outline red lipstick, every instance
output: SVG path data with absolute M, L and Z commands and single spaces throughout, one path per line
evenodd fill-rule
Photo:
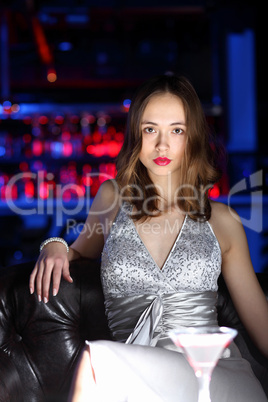
M 159 157 L 153 160 L 156 164 L 160 166 L 164 166 L 168 165 L 171 161 L 171 160 L 165 157 Z

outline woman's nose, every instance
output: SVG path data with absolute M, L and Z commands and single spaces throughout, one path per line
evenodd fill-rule
M 166 137 L 167 136 L 162 135 L 161 134 L 158 138 L 156 145 L 156 149 L 160 151 L 167 150 L 169 147 L 168 141 Z

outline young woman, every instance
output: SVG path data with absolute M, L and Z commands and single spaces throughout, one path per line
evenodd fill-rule
M 129 111 L 126 139 L 118 158 L 116 179 L 104 182 L 94 200 L 85 224 L 85 229 L 67 251 L 67 246 L 60 241 L 46 241 L 30 278 L 30 292 L 36 288 L 39 299 L 47 303 L 51 276 L 53 280 L 53 295 L 57 294 L 61 276 L 71 282 L 68 266 L 70 261 L 80 256 L 91 258 L 102 256 L 101 275 L 105 299 L 105 304 L 109 325 L 114 338 L 118 342 L 102 341 L 90 342 L 87 346 L 81 360 L 74 383 L 72 400 L 76 402 L 84 400 L 134 401 L 178 401 L 189 402 L 197 399 L 196 379 L 191 368 L 173 344 L 168 335 L 169 330 L 178 326 L 217 325 L 216 302 L 218 275 L 222 272 L 233 301 L 241 319 L 260 350 L 268 357 L 268 304 L 256 278 L 251 262 L 244 230 L 235 212 L 223 204 L 210 201 L 208 197 L 208 189 L 218 178 L 209 141 L 208 130 L 200 102 L 194 89 L 186 78 L 166 75 L 151 79 L 138 89 Z M 220 359 L 212 377 L 211 389 L 212 401 L 266 401 L 266 397 L 258 381 L 254 376 L 248 363 L 242 358 L 233 343 L 228 352 L 228 357 Z

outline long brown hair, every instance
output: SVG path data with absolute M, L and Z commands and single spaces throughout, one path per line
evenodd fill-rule
M 154 77 L 146 82 L 138 89 L 133 98 L 129 109 L 125 140 L 117 159 L 117 175 L 116 180 L 119 187 L 123 192 L 123 197 L 128 199 L 137 209 L 136 219 L 144 219 L 151 215 L 160 213 L 157 207 L 159 195 L 148 174 L 147 170 L 138 158 L 142 147 L 141 118 L 148 103 L 153 96 L 167 93 L 171 93 L 181 99 L 184 107 L 186 122 L 186 145 L 181 168 L 181 181 L 179 185 L 177 204 L 180 209 L 195 220 L 208 220 L 211 215 L 211 208 L 208 197 L 208 190 L 220 177 L 219 171 L 216 167 L 214 156 L 210 141 L 210 134 L 201 103 L 191 83 L 186 78 L 173 75 L 163 75 Z M 144 200 L 147 200 L 146 212 L 144 208 Z

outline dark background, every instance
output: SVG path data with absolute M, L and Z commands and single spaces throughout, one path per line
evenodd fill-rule
M 227 163 L 222 162 L 224 174 L 212 195 L 220 201 L 227 202 L 230 189 L 243 179 L 248 187 L 232 198 L 232 205 L 245 219 L 246 229 L 255 270 L 261 271 L 267 268 L 267 168 L 268 162 L 266 133 L 267 97 L 267 25 L 263 1 L 132 1 L 13 0 L 0 2 L 1 43 L 0 142 L 0 182 L 1 190 L 0 213 L 0 265 L 4 266 L 37 257 L 40 242 L 50 236 L 63 236 L 70 242 L 77 236 L 79 224 L 86 218 L 87 204 L 76 213 L 78 195 L 65 191 L 64 205 L 56 189 L 57 184 L 75 184 L 87 191 L 90 199 L 94 197 L 100 182 L 95 180 L 90 187 L 83 180 L 87 172 L 114 174 L 114 159 L 122 141 L 127 112 L 124 101 L 130 99 L 136 86 L 153 75 L 169 72 L 185 75 L 192 81 L 202 102 L 209 124 L 218 141 L 226 146 L 228 153 Z M 253 98 L 256 121 L 252 146 L 246 147 L 248 132 L 240 133 L 241 146 L 232 147 L 230 77 L 228 39 L 231 35 L 242 35 L 249 32 L 253 35 L 254 50 L 250 55 L 254 68 L 253 81 L 255 85 L 253 92 L 244 95 Z M 260 170 L 262 178 L 256 189 L 262 192 L 261 201 L 254 206 L 259 224 L 246 224 L 252 215 L 250 176 Z M 51 186 L 43 205 L 36 204 L 40 194 L 37 183 L 38 172 L 44 172 L 45 181 Z M 16 183 L 16 188 L 10 197 L 15 203 L 8 203 L 6 190 L 15 174 L 35 173 L 35 179 L 31 180 L 25 176 Z M 246 65 L 240 60 L 232 67 L 243 75 Z M 78 227 L 68 230 L 68 219 L 75 219 Z M 48 75 L 56 72 L 57 80 L 48 82 Z M 242 111 L 242 120 L 247 121 L 248 116 Z M 35 207 L 39 209 L 32 213 L 26 212 Z M 53 206 L 48 207 L 48 198 Z

